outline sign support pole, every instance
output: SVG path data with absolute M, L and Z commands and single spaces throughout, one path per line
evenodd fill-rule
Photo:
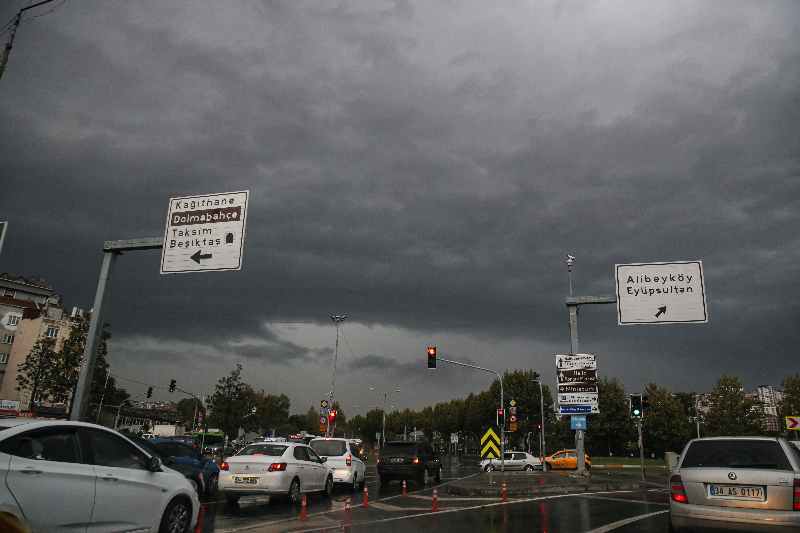
M 569 310 L 570 317 L 571 354 L 579 354 L 577 321 L 578 311 L 578 307 L 583 304 L 604 304 L 617 303 L 616 295 L 610 296 L 601 296 L 575 297 L 571 296 L 566 299 L 566 304 Z M 584 430 L 580 429 L 576 431 L 576 443 L 578 465 L 576 475 L 587 475 L 585 461 Z
M 102 335 L 104 313 L 109 294 L 109 284 L 115 268 L 117 256 L 122 255 L 123 251 L 154 249 L 161 249 L 163 245 L 163 238 L 158 238 L 106 241 L 103 247 L 105 253 L 86 342 L 70 417 L 70 421 L 84 421 L 91 394 L 91 386 L 96 359 Z
M 638 441 L 640 454 L 641 469 L 642 481 L 645 482 L 645 472 L 643 451 L 642 430 L 642 416 L 638 417 L 637 418 L 638 435 L 639 439 Z

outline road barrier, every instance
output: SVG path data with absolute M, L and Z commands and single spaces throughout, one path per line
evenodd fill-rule
M 364 486 L 364 500 L 363 507 L 369 507 L 368 500 L 368 488 L 366 484 Z
M 348 522 L 350 521 L 351 501 L 351 498 L 348 494 L 346 497 L 345 504 L 345 521 Z
M 300 521 L 307 521 L 308 519 L 306 515 L 306 508 L 307 504 L 306 499 L 306 495 L 307 494 L 303 493 L 301 499 L 302 500 L 301 507 L 301 514 Z
M 198 518 L 195 530 L 195 533 L 202 533 L 203 523 L 205 510 L 205 506 L 203 505 L 202 504 L 199 510 Z
M 407 497 L 406 488 L 406 480 L 403 480 L 403 486 L 402 497 Z
M 507 494 L 507 490 L 506 483 L 507 482 L 503 481 L 502 486 L 502 496 L 503 494 L 502 501 L 504 502 L 508 501 Z
M 438 504 L 438 495 L 437 488 L 433 488 L 433 506 L 432 511 L 439 511 Z

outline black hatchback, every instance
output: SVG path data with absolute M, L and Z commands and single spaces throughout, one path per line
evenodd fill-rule
M 427 484 L 429 477 L 433 477 L 436 482 L 441 481 L 442 475 L 442 466 L 439 458 L 429 443 L 422 441 L 394 441 L 385 443 L 379 454 L 377 467 L 381 485 L 389 484 L 391 480 L 415 480 L 422 485 Z

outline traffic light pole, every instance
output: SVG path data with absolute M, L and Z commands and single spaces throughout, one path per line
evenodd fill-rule
M 641 416 L 637 418 L 638 438 L 639 449 L 640 453 L 641 471 L 642 481 L 645 482 L 645 472 L 643 451 L 642 432 L 642 418 Z
M 484 368 L 450 360 L 438 358 L 435 360 L 480 370 L 490 372 L 496 375 L 500 383 L 501 390 L 500 407 L 503 412 L 504 419 L 501 425 L 501 471 L 504 472 L 504 432 L 505 422 L 504 399 L 502 377 L 494 371 Z

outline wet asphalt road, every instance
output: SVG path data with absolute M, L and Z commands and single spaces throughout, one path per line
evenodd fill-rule
M 495 498 L 468 498 L 447 496 L 442 489 L 437 502 L 438 512 L 433 511 L 433 489 L 478 472 L 477 468 L 464 466 L 450 468 L 445 461 L 444 480 L 421 487 L 410 481 L 407 486 L 407 498 L 402 498 L 402 483 L 394 482 L 388 487 L 379 485 L 374 464 L 367 469 L 368 507 L 363 507 L 363 492 L 337 488 L 331 500 L 317 493 L 307 495 L 307 521 L 300 521 L 301 508 L 284 503 L 270 503 L 267 497 L 243 497 L 238 504 L 228 504 L 221 493 L 212 498 L 205 498 L 206 514 L 203 526 L 203 533 L 319 531 L 342 532 L 404 532 L 413 531 L 472 532 L 615 533 L 664 532 L 668 530 L 668 494 L 666 489 L 641 492 L 612 492 L 589 494 L 566 494 L 513 498 L 504 503 Z M 351 495 L 351 509 L 348 521 L 344 508 L 346 495 Z

